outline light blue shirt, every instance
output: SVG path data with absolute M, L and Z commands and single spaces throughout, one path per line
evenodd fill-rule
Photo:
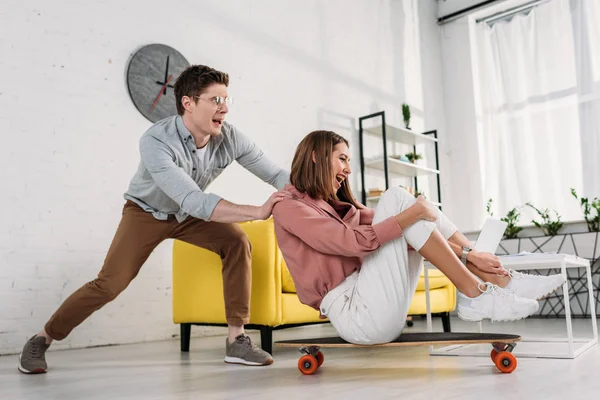
M 170 214 L 175 215 L 178 221 L 182 222 L 189 216 L 205 220 L 209 220 L 217 204 L 222 198 L 215 194 L 203 192 L 207 186 L 229 166 L 234 160 L 259 178 L 278 189 L 282 189 L 289 181 L 289 172 L 285 171 L 269 160 L 254 142 L 232 125 L 224 121 L 221 135 L 211 137 L 207 145 L 207 155 L 203 158 L 208 161 L 201 167 L 196 153 L 197 149 L 194 138 L 184 124 L 180 116 L 173 116 L 157 122 L 140 137 L 139 148 L 141 159 L 138 169 L 134 176 L 124 197 L 134 202 L 147 212 L 151 212 L 157 219 L 166 220 Z

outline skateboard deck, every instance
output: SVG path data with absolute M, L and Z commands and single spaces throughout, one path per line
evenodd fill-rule
M 364 345 L 349 343 L 339 337 L 288 340 L 274 342 L 277 347 L 297 347 L 302 354 L 298 362 L 298 368 L 304 375 L 312 375 L 324 363 L 324 357 L 319 348 L 378 347 L 399 347 L 462 344 L 492 344 L 491 359 L 501 372 L 508 373 L 513 372 L 517 365 L 517 361 L 512 351 L 521 337 L 517 335 L 486 333 L 461 333 L 449 332 L 447 333 L 414 333 L 402 334 L 395 340 L 388 343 L 372 345 Z

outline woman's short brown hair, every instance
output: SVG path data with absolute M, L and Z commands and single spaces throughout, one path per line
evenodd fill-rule
M 291 184 L 296 187 L 299 191 L 307 193 L 311 198 L 318 199 L 322 199 L 326 201 L 334 200 L 338 200 L 350 203 L 357 207 L 359 207 L 353 195 L 348 181 L 344 180 L 340 189 L 336 192 L 332 186 L 332 182 L 333 176 L 331 164 L 331 159 L 334 147 L 338 144 L 343 143 L 349 146 L 348 140 L 339 135 L 330 131 L 319 130 L 311 132 L 301 141 L 296 150 L 292 163 L 290 178 Z

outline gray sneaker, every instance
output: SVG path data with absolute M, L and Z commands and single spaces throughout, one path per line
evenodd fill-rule
M 259 347 L 252 343 L 251 338 L 244 334 L 240 334 L 236 338 L 234 343 L 230 344 L 228 338 L 226 338 L 226 356 L 224 360 L 227 363 L 240 364 L 254 366 L 261 366 L 273 364 L 273 359 L 270 354 L 259 348 Z
M 45 353 L 50 345 L 47 345 L 44 337 L 35 335 L 24 345 L 22 352 L 19 356 L 18 370 L 26 374 L 38 374 L 47 372 L 47 364 L 45 358 Z

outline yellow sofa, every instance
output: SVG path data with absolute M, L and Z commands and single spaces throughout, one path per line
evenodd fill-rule
M 319 318 L 319 312 L 299 302 L 295 287 L 276 242 L 273 220 L 264 221 L 241 222 L 240 227 L 248 236 L 252 244 L 252 274 L 251 315 L 247 329 L 259 329 L 261 333 L 261 345 L 264 350 L 272 352 L 272 330 L 296 326 L 328 322 Z M 173 245 L 173 322 L 180 325 L 181 335 L 181 351 L 189 351 L 189 342 L 192 325 L 205 325 L 226 326 L 221 269 L 222 265 L 218 255 L 207 250 L 176 240 Z M 442 315 L 444 322 L 444 331 L 450 331 L 449 312 L 454 309 L 456 302 L 455 289 L 448 279 L 437 271 L 431 271 L 430 277 L 432 313 Z M 422 279 L 410 308 L 410 315 L 425 314 L 424 284 Z

